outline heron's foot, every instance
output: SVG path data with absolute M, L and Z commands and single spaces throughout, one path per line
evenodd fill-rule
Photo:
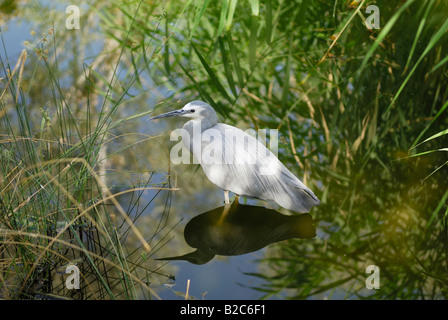
M 226 205 L 230 204 L 229 196 L 229 192 L 230 191 L 226 190 L 224 192 L 225 199 L 225 203 Z

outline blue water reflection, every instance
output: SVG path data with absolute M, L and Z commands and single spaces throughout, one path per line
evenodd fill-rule
M 259 299 L 260 293 L 250 288 L 259 287 L 263 280 L 249 275 L 258 272 L 259 265 L 256 259 L 264 256 L 265 247 L 273 243 L 293 238 L 310 239 L 316 236 L 315 220 L 308 214 L 289 216 L 280 213 L 274 210 L 256 206 L 240 204 L 237 199 L 230 205 L 219 207 L 193 217 L 186 225 L 184 231 L 184 237 L 187 244 L 196 250 L 177 256 L 159 258 L 159 260 L 168 260 L 179 268 L 173 288 L 160 291 L 160 296 L 168 299 L 179 298 L 175 293 L 182 294 L 186 289 L 186 282 L 190 280 L 190 295 L 198 299 Z

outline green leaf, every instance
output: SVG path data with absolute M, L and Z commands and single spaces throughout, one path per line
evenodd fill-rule
M 431 121 L 419 135 L 410 148 L 411 149 L 412 149 L 423 143 L 423 142 L 417 145 L 417 144 L 420 139 L 429 128 L 444 111 L 444 110 L 448 108 L 448 101 L 446 101 L 444 105 L 442 107 L 434 117 Z
M 425 13 L 423 17 L 420 22 L 416 35 L 409 54 L 407 62 L 404 69 L 405 69 L 406 71 L 410 64 L 413 54 L 414 53 L 422 32 L 427 22 L 427 18 L 430 10 L 431 9 L 433 4 L 434 4 L 434 1 L 429 1 L 431 2 L 427 5 Z
M 382 30 L 373 44 L 365 55 L 360 67 L 357 72 L 358 76 L 363 71 L 367 64 L 367 63 L 380 44 L 386 37 L 393 27 L 398 20 L 400 16 L 414 1 L 415 0 L 411 0 L 409 1 L 408 1 L 402 6 L 395 13 L 389 20 Z
M 433 36 L 429 42 L 426 48 L 412 69 L 406 78 L 401 85 L 399 89 L 395 95 L 392 101 L 385 112 L 386 115 L 398 98 L 411 77 L 419 65 L 423 60 L 430 50 L 435 46 L 442 36 L 444 36 L 448 30 L 448 20 L 446 20 L 444 24 L 441 27 Z
M 219 36 L 218 40 L 222 57 L 225 72 L 227 80 L 231 90 L 235 97 L 238 95 L 235 87 L 235 83 L 233 78 L 232 71 L 230 65 L 228 56 L 226 50 L 223 38 Z
M 218 38 L 222 33 L 223 31 L 227 21 L 227 16 L 229 4 L 229 1 L 227 0 L 222 0 L 222 5 L 220 18 L 217 35 L 218 35 Z
M 201 19 L 210 1 L 211 0 L 203 0 L 202 2 L 202 6 L 198 6 L 194 20 L 192 29 L 190 35 L 189 40 L 191 40 L 196 30 L 199 25 Z
M 447 63 L 448 61 L 448 56 L 447 56 L 443 59 L 429 71 L 429 75 L 430 74 L 434 72 L 443 65 Z
M 239 60 L 235 46 L 232 38 L 231 33 L 227 33 L 226 38 L 227 42 L 229 46 L 230 53 L 234 68 L 237 75 L 238 83 L 240 87 L 240 91 L 241 90 L 243 89 L 245 85 L 243 72 L 240 65 Z
M 258 27 L 258 17 L 253 15 L 250 18 L 250 28 L 249 49 L 249 64 L 252 71 L 255 66 L 256 62 L 257 37 Z
M 269 45 L 271 43 L 272 35 L 272 31 L 273 25 L 272 20 L 273 22 L 272 7 L 272 0 L 267 0 L 266 3 L 266 43 Z
M 281 101 L 283 114 L 286 110 L 288 105 L 288 95 L 290 86 L 290 82 L 291 62 L 292 42 L 292 37 L 290 37 L 289 42 L 289 50 L 285 67 L 283 88 L 282 91 L 282 99 Z
M 192 43 L 192 46 L 194 50 L 201 62 L 204 67 L 210 78 L 210 79 L 216 88 L 223 96 L 223 97 L 231 103 L 233 103 L 233 101 L 229 96 L 224 88 L 221 84 L 215 73 L 200 53 L 198 49 Z
M 215 104 L 212 98 L 202 87 L 194 78 L 188 71 L 180 62 L 179 65 L 187 76 L 194 84 L 196 88 L 200 94 L 205 100 L 209 102 L 213 105 Z
M 423 141 L 421 144 L 436 138 L 446 134 L 448 134 L 448 129 L 447 129 L 445 130 L 444 130 L 436 134 L 435 134 L 432 136 Z
M 164 62 L 165 70 L 168 76 L 170 76 L 170 72 L 169 51 L 169 22 L 168 17 L 166 17 L 165 24 L 165 40 L 166 38 L 164 45 Z
M 259 0 L 249 0 L 251 7 L 252 16 L 258 16 L 259 14 L 259 7 L 260 5 Z

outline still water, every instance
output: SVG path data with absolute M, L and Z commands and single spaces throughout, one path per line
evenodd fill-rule
M 281 299 L 285 298 L 302 299 L 361 299 L 368 298 L 399 299 L 446 298 L 448 237 L 446 202 L 448 196 L 446 166 L 438 168 L 447 159 L 434 153 L 424 158 L 406 159 L 409 147 L 444 102 L 442 81 L 432 81 L 440 87 L 428 87 L 424 94 L 428 96 L 408 115 L 404 109 L 384 121 L 381 111 L 402 84 L 386 82 L 400 77 L 405 68 L 383 59 L 388 68 L 383 73 L 372 67 L 380 79 L 374 79 L 358 92 L 354 80 L 319 79 L 317 97 L 312 97 L 316 113 L 329 120 L 320 127 L 303 118 L 296 124 L 294 133 L 313 141 L 317 149 L 308 154 L 317 159 L 309 168 L 296 170 L 317 181 L 316 194 L 323 203 L 306 215 L 285 215 L 282 210 L 267 203 L 243 199 L 233 202 L 232 206 L 223 206 L 223 192 L 207 180 L 200 167 L 192 165 L 173 166 L 169 160 L 170 145 L 169 132 L 184 123 L 174 120 L 161 126 L 147 122 L 147 116 L 132 120 L 113 128 L 107 150 L 107 167 L 104 174 L 106 187 L 116 193 L 140 186 L 154 187 L 141 193 L 126 194 L 118 197 L 120 204 L 134 220 L 137 227 L 149 241 L 152 250 L 144 260 L 148 277 L 138 274 L 161 299 L 183 299 L 188 287 L 188 295 L 197 299 Z M 166 103 L 170 108 L 177 103 L 170 88 L 158 88 L 123 102 L 123 118 L 154 106 L 157 100 L 170 100 Z M 10 66 L 14 64 L 34 26 L 30 24 L 17 24 L 13 21 L 3 36 Z M 30 106 L 34 120 L 32 134 L 34 141 L 43 145 L 41 136 L 45 122 L 39 108 L 46 109 L 53 118 L 57 118 L 51 99 Z M 138 247 L 139 243 L 126 231 L 119 235 L 125 251 L 133 259 L 141 261 L 143 249 Z M 421 79 L 410 77 L 406 87 L 419 88 L 429 84 L 424 81 L 439 69 L 435 68 L 430 72 L 422 71 Z M 412 38 L 406 43 L 394 46 L 394 50 L 401 50 L 398 61 L 405 64 L 413 42 Z M 283 136 L 286 143 L 278 156 L 283 159 L 294 139 L 292 134 Z M 63 212 L 53 190 L 45 204 Z M 378 277 L 369 278 L 379 287 L 371 289 L 365 281 L 372 275 L 366 270 L 380 270 Z M 94 288 L 93 294 L 81 298 L 110 297 L 109 292 Z M 440 117 L 431 135 L 446 128 L 446 118 Z M 337 89 L 320 98 L 320 90 L 329 83 Z M 411 92 L 403 103 L 407 109 L 418 96 Z M 42 184 L 25 191 L 25 198 L 42 188 Z M 327 107 L 327 100 L 333 95 L 339 105 Z M 420 104 L 429 100 L 428 112 L 421 112 Z M 112 282 L 121 278 L 114 278 L 110 269 L 103 268 Z M 22 223 L 36 222 L 25 213 Z M 414 49 L 423 51 L 426 45 L 416 43 Z M 354 111 L 356 123 L 350 123 L 351 107 Z M 66 294 L 61 283 L 52 288 Z M 288 168 L 292 169 L 297 163 L 289 158 Z M 79 115 L 85 115 L 85 105 L 81 104 Z M 360 27 L 357 34 L 367 38 Z M 85 61 L 95 60 L 93 52 Z M 398 75 L 392 76 L 394 68 L 399 69 Z M 94 247 L 93 238 L 85 242 Z M 157 191 L 162 186 L 173 190 Z M 354 109 L 368 104 L 368 109 Z M 299 145 L 299 159 L 304 147 Z M 357 51 L 351 45 L 344 49 Z M 66 209 L 72 209 L 71 198 Z M 439 48 L 438 57 L 443 56 L 443 51 Z M 140 179 L 150 181 L 145 186 Z M 343 65 L 349 70 L 350 61 Z M 76 184 L 73 195 L 79 191 Z M 12 269 L 22 267 L 17 263 Z M 238 123 L 243 130 L 245 123 Z M 116 288 L 118 296 L 123 292 Z M 355 91 L 358 95 L 350 100 Z
M 310 239 L 316 236 L 315 223 L 310 215 L 287 216 L 263 207 L 239 204 L 237 199 L 231 205 L 220 207 L 201 214 L 189 220 L 184 229 L 184 239 L 195 250 L 179 256 L 159 258 L 163 260 L 174 260 L 187 261 L 174 263 L 180 270 L 176 277 L 176 284 L 186 283 L 190 279 L 190 294 L 196 298 L 217 299 L 254 299 L 259 298 L 259 294 L 251 288 L 259 287 L 262 282 L 257 278 L 244 274 L 256 273 L 258 264 L 254 261 L 263 257 L 264 253 L 264 247 L 276 242 L 294 238 Z M 171 296 L 166 292 L 161 292 L 162 296 Z

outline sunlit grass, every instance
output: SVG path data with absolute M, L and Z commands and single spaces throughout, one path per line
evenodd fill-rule
M 223 121 L 244 128 L 276 128 L 281 135 L 279 158 L 319 196 L 323 205 L 313 209 L 312 216 L 321 221 L 319 237 L 311 241 L 291 241 L 270 247 L 256 276 L 265 280 L 266 286 L 255 288 L 263 299 L 278 295 L 294 299 L 319 298 L 362 298 L 403 299 L 446 298 L 448 259 L 446 156 L 447 67 L 446 4 L 442 1 L 299 1 L 212 1 L 124 2 L 111 0 L 99 13 L 104 38 L 114 43 L 95 66 L 82 65 L 79 77 L 86 81 L 67 90 L 61 83 L 59 64 L 51 49 L 42 45 L 35 52 L 41 59 L 37 67 L 28 69 L 32 54 L 24 54 L 12 63 L 2 54 L 3 87 L 0 92 L 1 150 L 1 280 L 3 297 L 29 297 L 38 287 L 55 292 L 41 283 L 56 266 L 82 259 L 86 284 L 82 298 L 140 298 L 138 287 L 152 297 L 156 297 L 147 285 L 155 271 L 142 266 L 166 241 L 146 235 L 128 219 L 146 189 L 156 188 L 173 190 L 169 182 L 162 187 L 152 182 L 153 172 L 149 166 L 139 170 L 148 174 L 146 181 L 132 188 L 113 187 L 107 182 L 116 176 L 131 178 L 134 171 L 125 165 L 140 163 L 132 149 L 156 138 L 138 133 L 118 132 L 123 125 L 151 112 L 146 108 L 133 109 L 124 117 L 117 117 L 118 110 L 136 102 L 141 92 L 150 92 L 154 101 L 175 106 L 177 98 L 206 100 L 219 112 Z M 369 291 L 365 288 L 366 265 L 377 264 L 381 271 L 381 290 Z M 380 30 L 367 30 L 365 7 L 370 4 L 376 4 L 381 11 Z M 46 96 L 33 107 L 28 102 L 37 82 L 45 82 Z M 128 254 L 121 240 L 131 233 L 138 250 Z M 129 195 L 134 198 L 128 208 L 124 208 L 117 197 Z M 160 233 L 167 220 L 165 215 L 156 224 L 155 233 Z M 104 165 L 112 158 L 117 164 L 112 170 Z M 58 47 L 57 38 L 48 37 L 48 43 Z M 120 141 L 124 143 L 112 151 L 110 146 Z M 123 153 L 131 154 L 124 160 L 119 156 Z M 130 135 L 140 138 L 129 143 Z M 138 255 L 145 247 L 149 254 Z
M 147 206 L 140 208 L 142 194 L 150 190 L 171 192 L 175 189 L 164 184 L 151 182 L 152 175 L 148 167 L 137 174 L 146 174 L 146 183 L 143 177 L 137 185 L 124 184 L 118 193 L 108 183 L 113 178 L 107 164 L 125 153 L 135 156 L 132 151 L 136 145 L 144 144 L 153 138 L 136 133 L 114 134 L 114 129 L 151 111 L 147 109 L 140 114 L 114 120 L 117 111 L 138 76 L 133 74 L 118 92 L 116 84 L 118 77 L 117 70 L 124 47 L 119 51 L 118 59 L 106 84 L 97 81 L 99 72 L 86 69 L 84 75 L 74 80 L 85 82 L 83 97 L 75 97 L 59 77 L 67 71 L 61 70 L 56 50 L 58 38 L 51 32 L 37 46 L 35 53 L 45 51 L 45 56 L 38 55 L 30 59 L 25 49 L 12 67 L 5 46 L 0 57 L 3 78 L 0 99 L 0 117 L 2 132 L 0 139 L 0 299 L 123 299 L 160 298 L 150 285 L 154 275 L 167 279 L 171 276 L 155 269 L 147 260 L 164 244 L 135 224 Z M 75 265 L 80 269 L 81 288 L 76 290 L 67 289 L 65 267 Z M 34 94 L 34 88 L 39 87 L 49 100 L 37 113 L 40 96 Z M 125 175 L 132 173 L 125 164 L 114 170 L 122 176 L 121 181 L 132 180 Z M 127 195 L 133 200 L 125 210 L 118 199 Z M 128 144 L 119 140 L 127 141 L 132 134 L 134 141 Z M 44 88 L 39 79 L 46 79 Z M 120 148 L 111 148 L 118 141 Z M 106 90 L 99 90 L 102 84 Z M 154 218 L 154 224 L 161 223 Z M 157 232 L 162 233 L 162 226 Z
M 180 4 L 170 3 L 169 10 L 162 15 L 166 26 L 153 38 L 164 46 L 148 74 L 159 84 L 173 83 L 180 74 L 187 83 L 176 90 L 185 96 L 205 100 L 219 112 L 223 121 L 245 128 L 278 128 L 286 143 L 280 146 L 279 157 L 318 194 L 323 204 L 312 211 L 313 216 L 321 220 L 321 236 L 310 243 L 293 242 L 275 246 L 261 263 L 268 266 L 256 276 L 265 279 L 267 285 L 258 289 L 265 299 L 281 293 L 296 299 L 315 297 L 360 298 L 446 298 L 447 246 L 447 216 L 446 151 L 446 114 L 448 93 L 446 77 L 447 23 L 442 13 L 448 9 L 442 1 L 425 2 L 412 0 L 396 3 L 388 1 L 333 1 L 327 2 L 297 1 L 233 1 L 215 2 L 198 0 Z M 365 269 L 368 264 L 378 265 L 382 271 L 382 290 L 368 291 L 365 286 Z M 369 30 L 366 26 L 366 6 L 375 4 L 380 10 L 380 29 Z M 145 3 L 145 10 L 162 14 L 162 7 Z M 422 140 L 426 142 L 427 152 L 414 149 Z M 136 38 L 145 32 L 144 28 L 136 28 Z

